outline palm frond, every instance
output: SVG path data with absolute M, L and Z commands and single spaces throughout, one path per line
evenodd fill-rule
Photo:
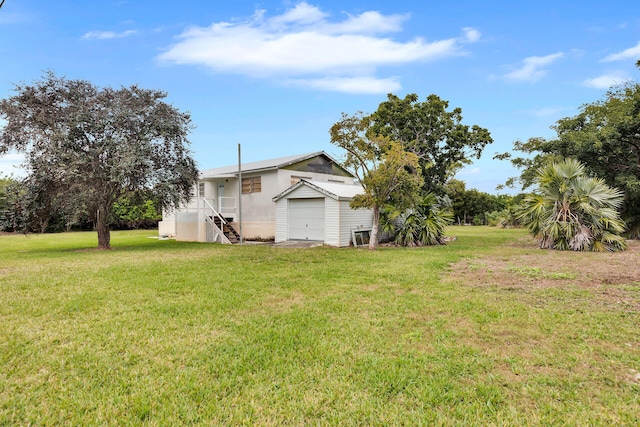
M 539 186 L 539 193 L 526 197 L 517 213 L 517 217 L 529 230 L 539 242 L 541 248 L 582 251 L 593 250 L 621 250 L 626 248 L 626 243 L 620 235 L 625 229 L 625 224 L 618 211 L 623 201 L 623 195 L 619 190 L 607 186 L 604 180 L 587 176 L 583 165 L 574 159 L 566 159 L 558 163 L 549 164 L 538 171 L 537 182 Z

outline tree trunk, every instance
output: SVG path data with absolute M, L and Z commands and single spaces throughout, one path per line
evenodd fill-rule
M 379 220 L 380 216 L 379 211 L 379 206 L 375 205 L 373 208 L 373 221 L 369 244 L 368 249 L 371 250 L 375 250 L 377 246 L 378 242 L 378 238 Z
M 96 229 L 98 236 L 98 249 L 111 249 L 110 244 L 110 232 L 109 227 L 107 221 L 106 209 L 100 208 L 97 212 L 96 225 Z
M 48 219 L 44 220 L 41 219 L 40 222 L 40 233 L 43 234 L 45 233 L 48 227 L 49 221 Z

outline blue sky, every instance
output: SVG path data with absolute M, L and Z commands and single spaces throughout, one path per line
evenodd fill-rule
M 601 99 L 609 86 L 638 79 L 640 72 L 634 65 L 640 56 L 640 10 L 627 0 L 506 2 L 498 1 L 312 1 L 130 1 L 6 0 L 0 12 L 0 98 L 12 96 L 14 83 L 37 81 L 46 69 L 71 79 L 86 79 L 99 86 L 138 86 L 168 91 L 168 102 L 191 114 L 195 128 L 190 137 L 194 156 L 201 170 L 236 163 L 237 145 L 241 143 L 243 162 L 323 150 L 338 158 L 344 153 L 329 143 L 329 127 L 340 119 L 340 113 L 373 112 L 389 92 L 402 96 L 416 92 L 422 101 L 432 92 L 463 111 L 464 123 L 480 125 L 490 130 L 495 142 L 485 149 L 484 156 L 457 174 L 471 188 L 494 193 L 496 186 L 517 173 L 507 163 L 492 160 L 493 154 L 510 150 L 514 141 L 555 135 L 550 127 L 560 118 L 577 114 L 580 105 Z M 20 173 L 14 167 L 21 157 L 12 153 L 0 159 L 0 174 Z

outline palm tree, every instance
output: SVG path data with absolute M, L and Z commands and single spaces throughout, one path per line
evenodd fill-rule
M 440 198 L 431 193 L 423 197 L 420 203 L 414 207 L 401 212 L 390 208 L 385 211 L 383 223 L 383 231 L 389 232 L 393 237 L 395 243 L 404 246 L 421 246 L 441 244 L 445 244 L 444 234 L 446 227 L 453 222 L 453 214 L 451 210 L 451 202 L 448 197 Z
M 560 162 L 548 165 L 540 169 L 536 178 L 539 188 L 539 192 L 525 198 L 519 218 L 539 242 L 541 248 L 580 251 L 612 251 L 623 250 L 627 248 L 625 240 L 621 235 L 625 228 L 625 224 L 620 218 L 619 210 L 623 201 L 623 193 L 606 185 L 605 180 L 587 176 L 583 165 L 575 159 L 566 159 Z

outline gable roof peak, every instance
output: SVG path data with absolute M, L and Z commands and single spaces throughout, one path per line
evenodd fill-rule
M 323 156 L 339 166 L 342 166 L 339 162 L 324 151 L 318 151 L 309 153 L 288 156 L 252 162 L 242 163 L 241 166 L 243 173 L 254 172 L 284 168 L 284 167 L 319 156 Z M 200 178 L 209 178 L 218 177 L 222 175 L 238 175 L 238 164 L 215 168 L 208 169 L 201 171 Z

